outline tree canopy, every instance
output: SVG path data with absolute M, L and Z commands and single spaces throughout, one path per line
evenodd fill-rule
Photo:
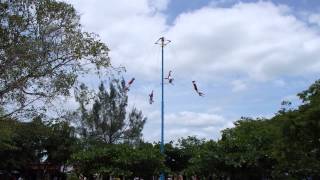
M 139 143 L 130 143 L 121 138 L 109 142 L 110 117 L 113 121 L 126 122 L 128 126 L 123 126 L 112 134 L 118 135 L 118 132 L 128 132 L 122 127 L 131 127 L 130 123 L 138 120 L 143 124 L 143 119 L 140 113 L 131 117 L 130 113 L 119 115 L 121 104 L 126 107 L 126 95 L 121 93 L 122 86 L 120 81 L 112 81 L 107 91 L 102 83 L 99 90 L 94 97 L 93 102 L 88 104 L 82 114 L 90 124 L 87 125 L 87 136 L 80 136 L 78 129 L 65 121 L 49 122 L 43 121 L 41 117 L 35 117 L 32 122 L 25 123 L 12 119 L 0 119 L 0 157 L 2 161 L 0 169 L 9 170 L 16 169 L 23 172 L 28 164 L 36 162 L 50 162 L 60 166 L 71 165 L 75 168 L 74 172 L 88 177 L 99 176 L 121 176 L 130 178 L 137 176 L 148 179 L 163 172 L 167 175 L 173 175 L 196 176 L 200 178 L 241 179 L 304 179 L 308 178 L 319 179 L 320 160 L 319 151 L 319 114 L 320 110 L 318 94 L 320 87 L 317 82 L 298 95 L 304 100 L 300 107 L 287 109 L 283 108 L 271 118 L 242 118 L 235 122 L 233 127 L 222 130 L 221 140 L 208 140 L 192 137 L 182 138 L 178 141 L 165 144 L 165 152 L 163 156 L 159 150 L 159 143 L 154 144 L 144 143 L 140 139 Z M 131 140 L 135 141 L 141 137 L 143 125 L 138 128 L 140 133 Z M 111 111 L 107 113 L 99 111 L 102 106 L 106 106 L 105 110 Z M 123 133 L 120 137 L 126 137 L 126 133 Z M 104 130 L 99 129 L 105 125 Z M 304 101 L 307 96 L 308 101 Z M 113 105 L 113 109 L 108 109 Z
M 99 40 L 97 35 L 83 31 L 79 21 L 79 16 L 73 6 L 64 2 L 52 0 L 32 0 L 28 1 L 20 0 L 12 1 L 0 1 L 0 106 L 6 110 L 3 116 L 9 116 L 24 110 L 24 113 L 36 109 L 35 102 L 43 101 L 47 103 L 58 96 L 66 96 L 70 94 L 70 89 L 76 82 L 79 74 L 87 72 L 91 69 L 98 69 L 110 66 L 110 61 L 108 55 L 109 50 L 106 45 Z
M 87 89 L 84 85 L 80 86 L 80 90 L 77 94 L 76 98 L 80 105 L 79 111 L 80 115 L 81 127 L 81 133 L 84 137 L 88 137 L 95 138 L 109 144 L 113 144 L 121 142 L 125 142 L 131 144 L 136 144 L 142 141 L 142 130 L 147 119 L 147 118 L 143 116 L 142 112 L 134 108 L 128 113 L 127 112 L 128 101 L 127 92 L 125 88 L 125 84 L 124 80 L 112 79 L 109 84 L 109 90 L 106 89 L 103 83 L 100 84 L 98 92 L 92 97 L 92 104 L 86 95 L 82 95 L 87 93 Z M 87 107 L 91 105 L 93 107 Z

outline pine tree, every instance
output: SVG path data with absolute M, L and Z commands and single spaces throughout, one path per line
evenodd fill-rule
M 109 84 L 109 90 L 107 90 L 102 82 L 100 84 L 98 93 L 95 94 L 93 101 L 92 108 L 88 110 L 85 105 L 90 103 L 83 99 L 85 98 L 84 93 L 78 93 L 77 99 L 80 104 L 81 117 L 81 121 L 83 126 L 82 130 L 82 134 L 85 136 L 94 138 L 109 144 L 113 144 L 123 142 L 131 144 L 136 144 L 140 142 L 142 137 L 142 132 L 146 119 L 143 115 L 142 112 L 134 108 L 127 115 L 128 98 L 124 80 L 117 80 L 113 79 Z M 86 88 L 82 87 L 83 92 Z M 79 97 L 80 94 L 83 97 Z

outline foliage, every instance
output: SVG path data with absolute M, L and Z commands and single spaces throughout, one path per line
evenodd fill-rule
M 10 145 L 10 149 L 6 148 L 0 150 L 0 155 L 2 162 L 0 166 L 0 169 L 10 170 L 11 169 L 22 169 L 29 163 L 36 162 L 34 163 L 40 162 L 45 154 L 44 147 L 44 143 L 46 136 L 47 130 L 44 125 L 39 118 L 35 118 L 31 123 L 21 123 L 17 121 L 13 120 L 1 120 L 1 124 L 6 128 L 6 124 L 10 125 L 11 137 L 6 143 Z
M 49 131 L 47 135 L 48 137 L 46 141 L 45 148 L 47 153 L 47 157 L 46 161 L 47 161 L 54 164 L 65 167 L 67 165 L 68 161 L 73 153 L 78 151 L 79 146 L 77 136 L 76 138 L 75 128 L 71 126 L 68 122 L 62 121 L 61 122 L 51 123 L 48 125 Z
M 224 129 L 220 140 L 216 141 L 211 140 L 207 141 L 193 137 L 182 138 L 175 144 L 172 142 L 165 144 L 165 167 L 163 170 L 168 174 L 204 177 L 209 178 L 230 179 L 306 179 L 311 177 L 314 179 L 319 179 L 320 160 L 319 147 L 319 131 L 320 103 L 319 98 L 320 86 L 318 81 L 307 90 L 298 95 L 304 103 L 297 108 L 282 109 L 273 117 L 269 119 L 261 118 L 242 118 L 234 123 L 234 127 L 230 128 Z M 144 157 L 145 152 L 136 156 L 139 157 Z M 139 171 L 131 171 L 132 174 L 139 174 Z M 159 144 L 155 144 L 155 150 L 159 149 Z M 126 169 L 131 169 L 129 163 Z M 135 157 L 133 153 L 129 157 Z M 146 168 L 144 165 L 140 168 Z M 292 103 L 287 102 L 288 105 Z
M 320 108 L 320 82 L 319 80 L 312 84 L 309 88 L 298 95 L 304 103 L 296 109 L 287 112 L 280 116 L 273 117 L 276 120 L 283 120 L 282 137 L 282 142 L 278 154 L 281 164 L 279 164 L 279 171 L 287 174 L 295 178 L 303 178 L 310 177 L 319 178 L 320 170 Z
M 7 117 L 23 111 L 24 114 L 39 108 L 35 106 L 35 102 L 42 102 L 38 100 L 43 100 L 47 103 L 59 96 L 66 96 L 70 94 L 69 89 L 76 83 L 78 75 L 89 71 L 95 65 L 96 69 L 104 68 L 110 66 L 108 54 L 108 48 L 97 37 L 97 35 L 83 31 L 79 21 L 79 17 L 73 6 L 64 2 L 52 0 L 30 0 L 28 1 L 20 0 L 8 1 L 0 1 L 0 106 L 5 107 L 7 111 L 3 116 Z
M 17 148 L 12 142 L 14 135 L 15 137 L 16 122 L 15 120 L 7 119 L 1 119 L 0 122 L 0 149 L 3 151 L 8 151 L 13 150 Z
M 89 177 L 95 174 L 106 176 L 129 176 L 133 175 L 143 177 L 149 177 L 153 175 L 159 174 L 164 167 L 163 162 L 163 158 L 158 150 L 154 148 L 152 144 L 142 144 L 136 148 L 126 144 L 106 144 L 99 146 L 93 146 L 88 149 L 79 152 L 73 155 L 72 161 L 75 165 L 77 171 Z
M 120 80 L 113 79 L 109 85 L 109 91 L 106 90 L 103 83 L 100 84 L 98 93 L 93 97 L 94 101 L 92 105 L 92 108 L 88 110 L 85 106 L 90 105 L 86 96 L 82 96 L 82 94 L 86 94 L 87 89 L 84 85 L 80 86 L 80 90 L 77 92 L 77 96 L 76 98 L 80 105 L 81 121 L 82 123 L 81 132 L 84 137 L 93 137 L 101 141 L 111 144 L 122 142 L 125 142 L 131 144 L 136 144 L 140 142 L 142 137 L 142 130 L 147 119 L 143 116 L 141 111 L 139 111 L 134 107 L 127 117 L 127 105 L 128 101 L 127 92 L 125 89 L 125 84 L 124 80 L 118 81 Z
M 40 117 L 35 117 L 32 122 L 20 122 L 13 119 L 4 119 L 0 120 L 1 134 L 10 134 L 7 136 L 1 137 L 0 146 L 0 158 L 1 160 L 0 169 L 5 170 L 17 170 L 24 172 L 29 165 L 34 163 L 49 162 L 61 166 L 66 164 L 72 154 L 77 141 L 73 133 L 71 133 L 72 129 L 66 122 L 51 124 L 44 123 Z
M 169 169 L 171 173 L 176 175 L 181 174 L 183 170 L 185 170 L 188 166 L 189 161 L 192 156 L 183 152 L 183 150 L 173 144 L 173 142 L 171 142 L 166 144 L 165 145 L 165 163 L 166 165 Z
M 165 171 L 164 157 L 163 156 L 157 147 L 149 143 L 140 143 L 138 147 L 134 148 L 133 153 L 133 155 L 131 159 L 132 165 L 131 163 L 130 170 L 131 170 L 133 175 L 140 177 L 144 179 L 150 179 L 151 176 L 160 174 L 160 172 Z
M 219 143 L 219 147 L 224 153 L 224 162 L 226 166 L 224 174 L 227 174 L 236 177 L 249 178 L 270 178 L 272 169 L 276 162 L 275 158 L 273 156 L 273 149 L 279 134 L 279 130 L 277 127 L 271 126 L 269 121 L 265 119 L 258 119 L 254 120 L 249 118 L 243 118 L 235 123 L 235 128 L 227 129 L 223 130 L 221 140 L 217 143 Z
M 99 140 L 100 134 L 103 138 L 104 131 L 98 130 L 106 124 L 103 120 L 120 117 L 117 113 L 121 109 L 119 103 L 126 107 L 127 100 L 125 93 L 121 95 L 123 84 L 113 81 L 109 91 L 105 90 L 102 84 L 93 104 L 85 104 L 85 98 L 80 99 L 83 104 L 82 116 L 92 123 L 86 126 L 90 136 L 85 137 L 76 135 L 77 130 L 64 121 L 59 121 L 48 123 L 42 121 L 40 117 L 34 118 L 32 122 L 25 123 L 12 119 L 1 119 L 0 124 L 0 156 L 1 160 L 0 169 L 7 170 L 17 169 L 22 170 L 28 163 L 45 161 L 54 163 L 62 166 L 68 163 L 73 166 L 77 175 L 81 174 L 91 178 L 95 176 L 105 177 L 110 176 L 123 176 L 129 178 L 137 176 L 147 179 L 157 175 L 161 172 L 174 175 L 196 176 L 200 178 L 233 179 L 305 179 L 310 178 L 319 179 L 320 159 L 319 149 L 320 145 L 319 125 L 320 109 L 319 95 L 320 87 L 317 82 L 308 89 L 299 94 L 304 103 L 295 109 L 282 109 L 273 117 L 269 119 L 259 118 L 242 118 L 234 123 L 234 127 L 222 130 L 222 137 L 218 141 L 199 139 L 193 136 L 179 139 L 177 143 L 172 142 L 165 144 L 165 152 L 164 157 L 159 150 L 159 144 L 139 143 L 130 143 L 124 140 L 117 140 L 112 143 Z M 126 121 L 122 119 L 118 122 L 130 122 L 127 126 L 131 128 L 137 125 L 138 133 L 142 130 L 141 122 L 142 113 L 137 113 L 133 115 L 129 113 Z M 94 107 L 90 111 L 85 107 L 90 106 Z M 84 95 L 88 95 L 85 90 L 80 92 Z M 109 113 L 100 112 L 101 108 Z M 136 137 L 140 139 L 140 133 Z M 112 127 L 108 125 L 106 129 Z M 128 135 L 124 133 L 122 137 Z

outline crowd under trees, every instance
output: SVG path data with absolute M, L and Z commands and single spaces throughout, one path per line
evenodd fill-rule
M 82 176 L 90 179 L 99 178 L 120 177 L 124 179 L 131 179 L 138 177 L 145 179 L 157 178 L 162 171 L 166 176 L 205 179 L 320 179 L 320 81 L 317 81 L 306 90 L 298 94 L 302 104 L 297 107 L 291 107 L 289 102 L 284 102 L 283 107 L 271 118 L 253 118 L 243 117 L 234 123 L 234 127 L 221 130 L 221 139 L 215 140 L 200 139 L 192 136 L 182 138 L 175 142 L 166 143 L 164 155 L 160 153 L 159 143 L 144 142 L 142 132 L 146 119 L 141 111 L 135 108 L 128 109 L 128 98 L 124 80 L 120 77 L 110 78 L 108 83 L 101 82 L 97 90 L 93 91 L 79 81 L 79 76 L 83 76 L 87 73 L 99 73 L 112 69 L 108 53 L 109 49 L 95 34 L 83 31 L 79 21 L 79 15 L 70 4 L 54 0 L 6 0 L 0 2 L 0 178 L 8 179 L 18 175 L 26 179 L 49 179 L 55 177 L 62 179 L 77 179 Z M 47 113 L 58 98 L 72 95 L 74 96 L 79 108 L 62 114 L 58 117 L 50 117 Z M 53 175 L 49 167 L 60 167 Z M 39 166 L 43 167 L 35 173 L 32 167 Z

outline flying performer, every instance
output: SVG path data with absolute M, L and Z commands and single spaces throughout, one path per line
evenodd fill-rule
M 127 91 L 131 90 L 129 89 L 135 80 L 135 78 L 132 78 L 128 83 L 126 87 L 125 88 L 126 92 Z
M 194 90 L 197 92 L 199 96 L 204 96 L 204 93 L 200 92 L 197 87 L 196 83 L 193 79 L 192 83 L 193 83 Z
M 167 77 L 164 79 L 168 80 L 169 84 L 172 84 L 173 86 L 173 82 L 174 78 L 172 76 L 172 71 L 170 70 Z
M 152 91 L 149 95 L 149 104 L 153 104 L 154 101 L 153 98 L 154 93 L 153 95 L 153 89 Z

